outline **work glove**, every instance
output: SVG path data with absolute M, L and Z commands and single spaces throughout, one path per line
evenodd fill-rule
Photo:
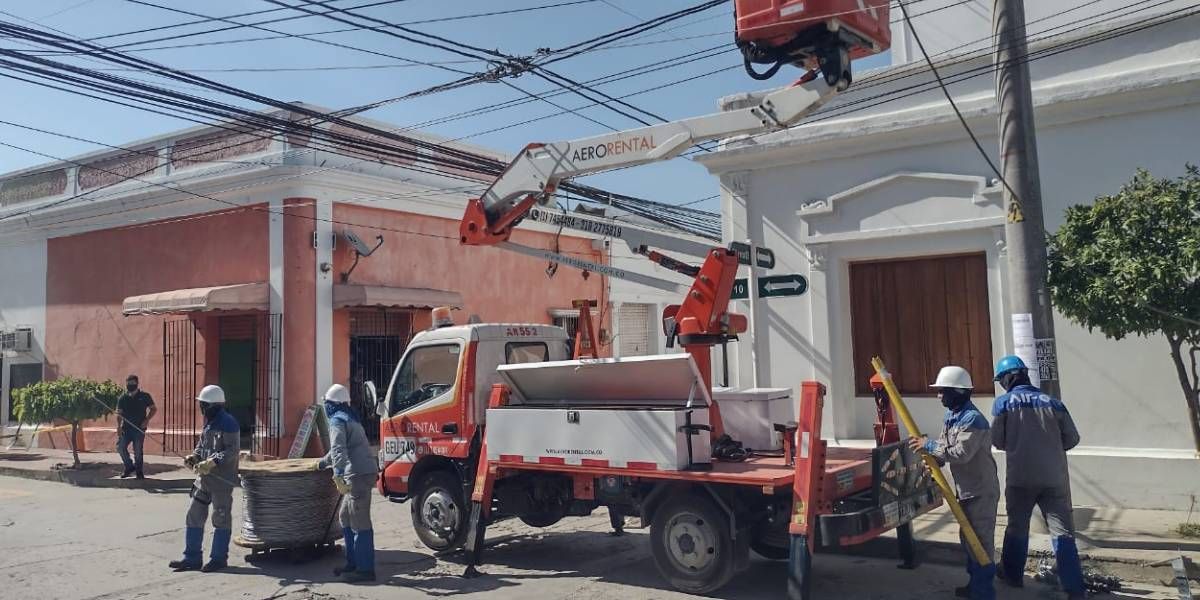
M 190 454 L 183 459 L 184 466 L 192 470 L 200 459 L 194 454 Z
M 321 464 L 321 460 L 316 460 L 312 462 L 309 468 L 313 471 L 319 471 L 323 469 Z
M 334 484 L 337 489 L 338 493 L 344 495 L 349 493 L 351 489 L 349 482 L 347 481 L 345 477 L 334 475 L 333 480 Z
M 201 475 L 207 475 L 215 469 L 217 463 L 212 459 L 208 459 L 195 464 L 195 471 Z

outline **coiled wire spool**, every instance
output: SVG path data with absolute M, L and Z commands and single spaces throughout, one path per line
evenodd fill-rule
M 341 536 L 341 527 L 335 522 L 340 496 L 332 481 L 331 470 L 311 471 L 314 458 L 241 463 L 239 471 L 244 492 L 243 522 L 240 534 L 235 541 L 239 546 L 258 549 L 281 548 L 293 548 L 330 543 Z

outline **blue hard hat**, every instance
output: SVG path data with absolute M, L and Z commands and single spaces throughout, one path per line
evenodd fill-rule
M 1014 371 L 1021 370 L 1027 370 L 1028 367 L 1020 357 L 1013 355 L 1008 355 L 1000 359 L 997 363 L 995 369 L 995 375 L 994 380 L 998 382 L 1004 374 Z

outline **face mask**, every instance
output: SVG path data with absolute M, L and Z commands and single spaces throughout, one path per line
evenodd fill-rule
M 221 405 L 215 404 L 201 403 L 201 409 L 206 419 L 210 420 L 216 417 L 221 409 Z
M 969 392 L 959 390 L 952 388 L 943 388 L 940 393 L 941 404 L 946 408 L 950 410 L 956 410 L 965 404 L 969 400 L 970 396 Z
M 136 383 L 127 383 L 127 390 L 129 393 L 133 393 L 137 391 L 138 389 L 138 384 Z

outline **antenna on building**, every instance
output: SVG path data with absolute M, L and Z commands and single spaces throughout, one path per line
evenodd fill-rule
M 355 253 L 355 258 L 349 270 L 341 274 L 341 279 L 343 283 L 347 282 L 350 275 L 356 267 L 361 257 L 370 257 L 377 249 L 383 245 L 384 239 L 382 235 L 376 235 L 377 244 L 373 247 L 370 247 L 351 230 L 347 229 L 343 231 L 343 235 L 350 244 Z

